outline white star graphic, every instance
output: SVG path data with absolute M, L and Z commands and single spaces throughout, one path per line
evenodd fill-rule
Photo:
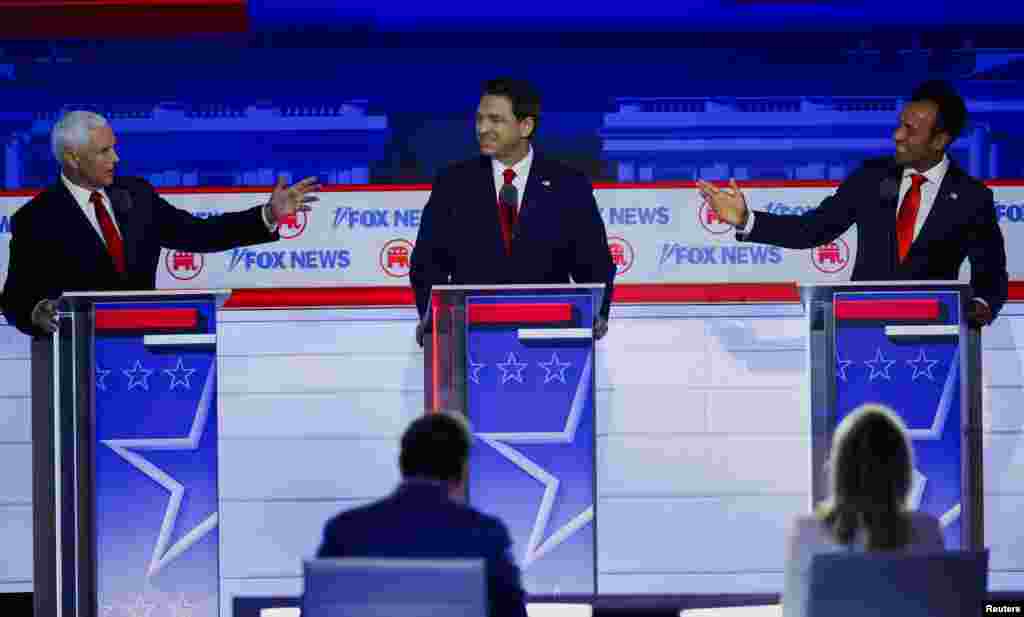
M 546 384 L 552 381 L 558 381 L 563 384 L 567 384 L 565 372 L 572 364 L 568 362 L 560 362 L 556 352 L 553 351 L 551 362 L 537 362 L 545 370 L 546 374 L 543 382 Z
M 97 367 L 96 370 L 97 377 L 96 386 L 99 390 L 107 391 L 107 386 L 105 382 L 106 377 L 113 371 L 107 370 Z
M 929 360 L 926 356 L 925 351 L 922 347 L 918 357 L 914 360 L 906 360 L 907 364 L 913 368 L 913 373 L 912 380 L 915 381 L 918 377 L 922 375 L 926 376 L 929 380 L 934 381 L 934 377 L 932 370 L 938 362 L 937 360 Z
M 474 361 L 470 357 L 469 362 L 470 373 L 469 378 L 473 383 L 479 384 L 480 375 L 480 371 L 486 366 L 485 363 L 479 363 Z
M 837 373 L 840 379 L 845 382 L 848 381 L 846 371 L 849 366 L 853 363 L 853 361 L 847 360 L 842 360 L 837 351 L 836 355 L 837 365 Z
M 122 371 L 130 380 L 128 387 L 129 392 L 137 385 L 141 385 L 142 389 L 148 391 L 148 377 L 153 371 L 153 370 L 141 368 L 141 362 L 137 360 L 133 369 L 122 369 Z
M 146 604 L 145 599 L 142 595 L 138 595 L 134 605 L 126 605 L 122 607 L 124 609 L 124 613 L 131 617 L 150 617 L 151 613 L 156 606 L 155 604 Z
M 877 377 L 883 377 L 887 380 L 892 380 L 889 374 L 889 370 L 895 362 L 894 360 L 885 360 L 883 356 L 880 348 L 877 348 L 875 359 L 866 361 L 864 362 L 872 369 L 868 381 L 872 381 Z M 876 368 L 876 365 L 885 365 L 881 368 Z
M 167 490 L 170 494 L 160 530 L 147 573 L 148 578 L 153 576 L 217 526 L 219 513 L 214 512 L 169 548 L 170 537 L 174 529 L 185 490 L 182 484 L 133 450 L 186 451 L 194 451 L 198 449 L 211 409 L 215 379 L 215 365 L 211 365 L 196 411 L 193 423 L 188 436 L 179 438 L 156 438 L 103 440 L 102 442 L 126 461 Z
M 190 377 L 197 369 L 185 369 L 183 366 L 183 360 L 179 357 L 175 369 L 163 369 L 163 371 L 171 377 L 170 390 L 174 390 L 177 384 L 183 385 L 186 390 L 191 390 Z
M 571 444 L 574 440 L 583 413 L 592 371 L 593 352 L 587 356 L 565 425 L 561 432 L 487 433 L 475 433 L 479 438 L 544 486 L 544 492 L 522 560 L 522 568 L 525 569 L 562 543 L 593 520 L 594 509 L 592 504 L 544 540 L 543 535 L 548 523 L 560 483 L 559 479 L 516 450 L 505 444 L 510 443 L 533 444 Z
M 502 372 L 502 385 L 513 380 L 521 384 L 524 384 L 523 371 L 528 365 L 525 363 L 520 363 L 513 352 L 509 352 L 506 362 L 496 364 Z

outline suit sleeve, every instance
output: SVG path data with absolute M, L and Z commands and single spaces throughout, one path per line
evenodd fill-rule
M 994 197 L 991 189 L 984 187 L 983 203 L 979 206 L 970 222 L 967 236 L 968 248 L 968 256 L 971 266 L 971 284 L 974 294 L 984 299 L 989 304 L 994 316 L 998 314 L 1008 297 L 1008 276 L 1004 237 L 998 225 L 994 203 Z
M 34 232 L 32 220 L 19 216 L 20 212 L 11 218 L 11 238 L 9 246 L 10 252 L 7 276 L 3 293 L 3 313 L 8 322 L 24 333 L 31 336 L 44 336 L 44 332 L 33 325 L 31 319 L 32 310 L 39 301 L 46 298 L 55 299 L 64 291 L 56 285 L 58 279 L 52 276 L 48 276 L 41 270 L 41 266 L 48 264 L 52 253 L 46 242 Z
M 241 246 L 263 243 L 278 240 L 279 234 L 269 231 L 262 217 L 262 205 L 239 212 L 226 213 L 205 218 L 198 217 L 169 203 L 154 190 L 152 186 L 143 181 L 138 181 L 136 186 L 131 188 L 133 195 L 152 200 L 155 219 L 162 247 L 193 252 L 218 252 Z
M 445 183 L 442 176 L 438 176 L 435 180 L 429 197 L 422 214 L 416 240 L 410 261 L 410 282 L 414 291 L 418 310 L 421 317 L 425 316 L 429 303 L 431 289 L 433 285 L 448 283 L 453 270 L 448 235 L 451 231 L 451 203 L 445 189 Z
M 586 178 L 581 178 L 579 190 L 583 207 L 578 221 L 572 221 L 576 226 L 576 233 L 573 243 L 573 262 L 570 274 L 575 283 L 604 283 L 605 287 L 604 297 L 600 311 L 601 316 L 607 320 L 609 314 L 613 291 L 616 268 L 609 249 L 606 229 L 599 210 L 591 183 Z
M 512 542 L 505 525 L 499 520 L 493 518 L 493 526 L 490 532 L 493 552 L 487 558 L 488 593 L 489 615 L 496 617 L 526 617 L 525 594 L 521 582 L 520 571 L 514 560 L 511 550 Z
M 798 216 L 775 214 L 763 211 L 757 211 L 755 222 L 749 234 L 737 233 L 737 239 L 794 249 L 808 249 L 832 242 L 851 227 L 855 223 L 858 203 L 865 200 L 879 201 L 880 197 L 879 182 L 872 181 L 872 175 L 862 168 L 840 185 L 834 194 L 823 200 L 818 207 Z

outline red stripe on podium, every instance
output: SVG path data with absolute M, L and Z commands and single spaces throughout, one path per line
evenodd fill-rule
M 841 320 L 887 320 L 891 319 L 933 321 L 938 319 L 940 315 L 941 305 L 938 299 L 930 298 L 923 299 L 879 300 L 841 300 L 835 302 L 835 318 Z
M 542 324 L 572 321 L 572 305 L 567 303 L 527 304 L 509 304 L 475 304 L 470 306 L 468 312 L 468 322 L 475 325 L 498 324 Z
M 163 309 L 100 309 L 96 311 L 95 330 L 109 330 L 130 331 L 153 330 L 169 331 L 180 330 L 193 330 L 198 326 L 199 318 L 199 311 L 195 308 L 167 308 Z

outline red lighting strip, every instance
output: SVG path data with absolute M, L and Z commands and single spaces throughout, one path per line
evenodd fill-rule
M 940 315 L 941 305 L 938 299 L 872 300 L 840 300 L 835 302 L 835 318 L 839 320 L 888 320 L 892 319 L 905 320 L 934 321 L 938 319 Z
M 523 304 L 502 303 L 504 304 L 475 304 L 468 307 L 468 323 L 476 325 L 499 324 L 542 324 L 568 322 L 572 320 L 572 305 L 567 303 Z
M 199 311 L 195 308 L 168 308 L 164 309 L 100 309 L 96 311 L 95 330 L 137 331 L 148 330 L 160 330 L 165 331 L 172 330 L 193 330 L 198 326 L 199 318 Z

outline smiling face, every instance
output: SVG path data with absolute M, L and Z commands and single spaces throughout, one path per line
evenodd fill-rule
M 90 131 L 90 137 L 88 143 L 79 148 L 66 150 L 64 156 L 64 171 L 70 180 L 86 189 L 93 190 L 109 186 L 113 181 L 115 167 L 120 160 L 115 150 L 116 138 L 110 126 L 101 126 Z
M 920 171 L 926 171 L 941 160 L 945 150 L 951 140 L 949 134 L 943 130 L 935 130 L 938 117 L 938 107 L 934 102 L 925 100 L 908 103 L 901 112 L 898 125 L 893 134 L 893 140 L 895 144 L 895 159 L 900 165 L 912 167 Z
M 476 114 L 476 132 L 481 154 L 493 157 L 510 166 L 522 159 L 529 150 L 529 138 L 535 126 L 534 120 L 531 116 L 520 120 L 514 114 L 511 100 L 505 96 L 485 95 L 481 98 Z

